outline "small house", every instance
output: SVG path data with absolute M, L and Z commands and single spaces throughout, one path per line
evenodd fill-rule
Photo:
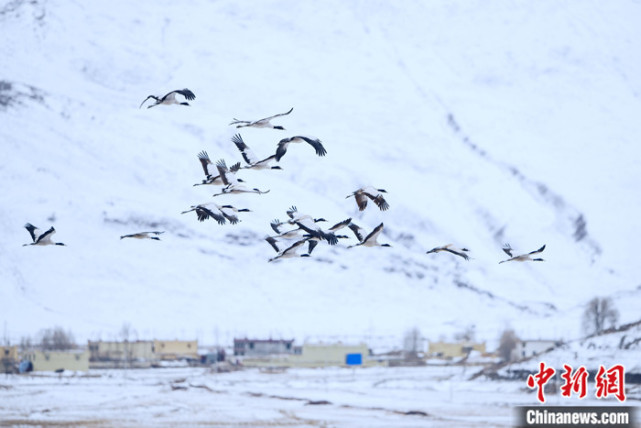
M 198 341 L 196 340 L 191 341 L 173 340 L 154 340 L 152 349 L 156 359 L 164 361 L 189 360 L 199 361 L 200 357 L 198 353 Z
M 519 340 L 516 345 L 511 354 L 511 359 L 516 360 L 531 357 L 548 351 L 560 345 L 562 343 L 557 340 Z
M 10 373 L 14 372 L 17 366 L 18 362 L 18 349 L 15 345 L 13 346 L 0 346 L 0 369 L 5 373 Z
M 480 343 L 468 341 L 452 342 L 442 342 L 444 341 L 434 342 L 429 341 L 428 353 L 431 357 L 449 359 L 460 358 L 468 356 L 473 351 L 477 351 L 481 353 L 486 353 L 486 346 L 484 342 Z
M 234 338 L 234 356 L 240 356 L 261 357 L 263 356 L 285 354 L 292 354 L 294 350 L 293 344 L 294 340 L 272 339 L 238 339 Z
M 88 350 L 80 351 L 70 350 L 72 351 L 31 351 L 25 354 L 24 358 L 32 363 L 33 371 L 89 371 L 89 356 L 90 354 Z
M 153 351 L 153 341 L 88 341 L 88 348 L 90 352 L 90 362 L 93 368 L 111 368 L 125 366 L 133 366 L 141 368 L 145 367 L 149 367 L 156 358 Z

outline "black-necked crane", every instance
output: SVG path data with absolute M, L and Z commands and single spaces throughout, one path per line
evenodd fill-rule
M 239 180 L 236 176 L 236 172 L 240 169 L 240 162 L 238 162 L 230 168 L 228 168 L 224 159 L 217 160 L 216 167 L 220 177 L 224 185 L 228 186 L 231 185 L 239 184 Z
M 241 209 L 235 207 L 231 205 L 219 205 L 213 202 L 210 202 L 193 206 L 188 210 L 181 212 L 183 214 L 194 211 L 196 212 L 198 220 L 202 222 L 210 218 L 212 218 L 216 220 L 218 224 L 223 225 L 228 221 L 232 224 L 237 224 L 240 220 L 236 214 L 240 212 L 250 212 L 250 210 L 245 208 Z
M 237 128 L 245 127 L 266 128 L 270 128 L 275 129 L 284 130 L 285 128 L 281 126 L 275 126 L 270 123 L 272 119 L 290 114 L 293 110 L 293 106 L 289 111 L 271 116 L 261 119 L 253 121 L 249 121 L 239 120 L 235 118 L 233 120 L 229 125 L 236 125 Z
M 288 222 L 290 224 L 295 224 L 295 222 L 299 219 L 307 217 L 312 218 L 309 215 L 300 213 L 298 210 L 296 206 L 291 206 L 286 212 L 286 213 L 290 219 Z M 316 218 L 315 217 L 314 222 L 324 222 L 327 221 L 323 218 Z
M 311 240 L 309 234 L 302 239 L 298 238 L 296 242 L 308 240 L 308 250 L 307 255 L 311 255 L 311 253 L 318 243 L 318 240 Z M 278 240 L 277 237 L 272 237 L 270 236 L 265 238 L 265 239 L 277 253 L 281 253 L 282 249 L 278 244 Z
M 448 244 L 438 247 L 436 247 L 426 252 L 426 254 L 442 252 L 448 252 L 457 256 L 461 257 L 466 260 L 469 260 L 469 255 L 466 253 L 470 250 L 466 248 L 459 248 L 452 245 L 454 244 Z
M 330 245 L 335 245 L 338 243 L 338 239 L 333 232 L 326 232 L 322 230 L 315 220 L 310 216 L 306 215 L 299 218 L 294 221 L 296 225 L 297 225 L 306 232 L 313 237 L 326 240 Z
M 180 105 L 189 106 L 189 104 L 185 101 L 179 101 L 176 97 L 176 95 L 180 95 L 186 99 L 190 101 L 195 99 L 194 93 L 190 90 L 185 88 L 181 90 L 175 90 L 168 93 L 161 97 L 153 95 L 149 95 L 141 104 L 139 108 L 141 108 L 146 101 L 151 98 L 155 100 L 154 104 L 148 106 L 147 108 L 153 107 L 157 105 L 167 105 L 176 104 Z
M 210 218 L 212 218 L 216 220 L 218 224 L 223 225 L 226 223 L 226 218 L 219 209 L 219 205 L 213 202 L 208 202 L 210 203 L 205 203 L 191 206 L 189 210 L 186 210 L 180 213 L 185 214 L 189 212 L 195 211 L 197 215 L 198 220 L 202 222 Z
M 65 246 L 65 243 L 53 242 L 51 239 L 52 235 L 56 233 L 56 232 L 53 226 L 49 229 L 47 231 L 43 232 L 35 226 L 27 222 L 24 226 L 30 234 L 33 242 L 28 244 L 23 244 L 23 246 L 27 246 L 31 245 L 42 246 L 50 245 Z
M 211 195 L 214 197 L 219 196 L 225 194 L 235 194 L 246 193 L 265 194 L 270 192 L 270 190 L 261 190 L 257 188 L 250 188 L 244 185 L 240 184 L 232 184 L 222 187 L 221 192 Z
M 270 163 L 275 161 L 276 155 L 272 155 L 262 160 L 257 157 L 245 143 L 242 138 L 240 134 L 236 134 L 232 137 L 232 141 L 236 146 L 241 153 L 243 158 L 248 165 L 243 168 L 250 168 L 259 170 L 262 169 L 283 169 L 279 166 L 271 166 Z
M 274 219 L 270 224 L 271 228 L 275 231 L 277 235 L 273 236 L 273 238 L 278 239 L 280 238 L 289 239 L 300 236 L 302 230 L 299 226 L 294 229 L 290 229 L 285 231 L 281 230 L 281 226 L 285 224 L 289 224 L 290 222 L 284 223 L 277 219 Z
M 279 252 L 278 255 L 268 260 L 270 262 L 283 258 L 304 257 L 309 257 L 309 253 L 302 254 L 298 254 L 303 248 L 304 244 L 308 242 L 308 238 L 305 238 L 295 242 L 291 245 L 285 249 Z
M 377 189 L 372 186 L 366 186 L 361 188 L 360 188 L 349 195 L 346 198 L 354 197 L 356 201 L 358 207 L 360 211 L 364 211 L 367 206 L 368 198 L 372 200 L 378 207 L 382 211 L 389 209 L 389 204 L 386 202 L 382 193 L 387 193 L 387 191 L 383 189 Z
M 338 242 L 336 236 L 332 233 L 326 233 L 315 223 L 327 221 L 323 218 L 313 218 L 311 215 L 299 213 L 296 206 L 291 206 L 286 212 L 290 219 L 287 223 L 296 225 L 301 229 L 311 235 L 319 238 L 327 240 L 330 245 L 334 245 Z M 272 229 L 277 230 L 276 225 L 272 224 Z
M 298 143 L 305 142 L 309 144 L 314 148 L 317 155 L 320 156 L 325 156 L 327 152 L 318 138 L 311 137 L 305 136 L 295 136 L 288 138 L 283 139 L 278 143 L 275 157 L 276 161 L 280 161 L 281 158 L 286 154 L 287 148 L 290 143 Z
M 194 184 L 194 186 L 203 185 L 220 185 L 224 184 L 221 176 L 216 165 L 211 161 L 206 151 L 202 151 L 198 154 L 198 158 L 202 166 L 206 179 L 199 183 Z M 232 173 L 236 173 L 240 168 L 240 162 L 237 162 L 228 170 Z M 243 182 L 239 178 L 238 181 Z
M 240 209 L 235 207 L 231 205 L 223 205 L 219 207 L 219 209 L 228 221 L 232 224 L 236 224 L 240 221 L 236 213 L 243 212 L 251 212 L 251 210 L 244 208 Z
M 532 256 L 539 254 L 544 251 L 546 245 L 544 245 L 537 250 L 524 254 L 519 255 L 517 256 L 513 256 L 513 250 L 509 244 L 505 244 L 503 250 L 510 258 L 506 260 L 500 261 L 499 264 L 506 262 L 513 261 L 517 261 L 521 262 L 526 261 L 545 261 L 541 258 L 536 258 Z
M 391 247 L 391 245 L 386 243 L 381 245 L 377 240 L 383 229 L 384 225 L 385 224 L 381 223 L 370 232 L 362 241 L 357 244 L 347 247 L 350 248 L 357 246 L 372 247 L 380 246 L 383 247 Z
M 263 191 L 256 188 L 249 188 L 241 183 L 242 180 L 235 177 L 235 173 L 240 167 L 240 162 L 237 162 L 233 167 L 228 169 L 224 160 L 220 159 L 216 164 L 217 169 L 225 187 L 220 191 L 222 192 L 212 195 L 215 197 L 224 194 L 253 193 L 262 194 L 269 193 L 269 190 Z
M 164 231 L 148 231 L 144 232 L 141 232 L 120 236 L 120 239 L 128 238 L 139 239 L 144 239 L 159 240 L 161 239 L 157 236 L 164 233 Z

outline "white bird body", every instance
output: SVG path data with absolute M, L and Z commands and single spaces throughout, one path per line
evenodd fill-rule
M 445 251 L 461 257 L 466 260 L 470 260 L 468 254 L 465 254 L 470 251 L 466 248 L 459 248 L 452 245 L 454 244 L 448 244 L 443 246 L 434 248 L 426 252 L 426 254 L 442 252 Z
M 146 232 L 140 232 L 121 236 L 120 239 L 128 238 L 139 239 L 144 239 L 159 240 L 161 239 L 157 236 L 163 233 L 165 232 L 163 231 L 150 231 Z
M 247 127 L 262 128 L 269 128 L 283 130 L 285 129 L 281 126 L 275 126 L 271 124 L 271 120 L 278 117 L 288 115 L 293 111 L 293 106 L 289 111 L 271 116 L 261 119 L 253 121 L 249 121 L 239 120 L 234 118 L 230 125 L 236 125 L 237 128 Z
M 180 90 L 175 90 L 168 93 L 161 97 L 153 95 L 149 95 L 141 104 L 139 108 L 150 98 L 155 100 L 154 104 L 148 106 L 147 109 L 159 105 L 169 105 L 176 104 L 180 105 L 189 106 L 187 102 L 182 102 L 177 100 L 176 96 L 177 94 L 181 95 L 186 99 L 191 101 L 191 100 L 195 99 L 195 95 L 188 89 L 187 88 Z
M 240 184 L 230 184 L 222 188 L 221 192 L 213 195 L 214 197 L 226 194 L 253 193 L 260 194 L 265 194 L 270 192 L 269 189 L 264 191 L 257 188 L 250 188 L 244 185 Z
M 49 229 L 43 233 L 39 228 L 27 222 L 24 226 L 29 232 L 32 238 L 32 243 L 27 244 L 23 244 L 23 246 L 35 245 L 36 246 L 45 246 L 50 245 L 65 246 L 65 243 L 58 243 L 51 240 L 52 235 L 56 233 L 56 232 L 53 226 Z
M 512 252 L 512 248 L 507 243 L 503 248 L 503 250 L 510 258 L 499 262 L 499 264 L 506 262 L 515 261 L 521 262 L 528 261 L 545 261 L 541 258 L 536 258 L 532 256 L 539 254 L 545 250 L 546 245 L 544 245 L 538 249 L 534 251 L 516 256 L 513 256 Z

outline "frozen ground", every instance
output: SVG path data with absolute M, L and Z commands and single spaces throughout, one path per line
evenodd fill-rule
M 514 408 L 521 405 L 533 405 L 535 399 L 523 382 L 466 381 L 475 368 L 449 367 L 416 368 L 320 369 L 291 369 L 282 373 L 264 373 L 257 370 L 247 370 L 229 373 L 214 373 L 207 369 L 185 368 L 119 371 L 91 371 L 87 374 L 41 375 L 4 377 L 0 381 L 0 411 L 5 425 L 30 426 L 149 427 L 168 426 L 279 427 L 510 427 L 515 423 Z M 563 399 L 557 396 L 548 396 L 550 405 L 576 404 L 576 399 Z M 581 401 L 581 405 L 612 405 L 611 400 L 587 399 Z

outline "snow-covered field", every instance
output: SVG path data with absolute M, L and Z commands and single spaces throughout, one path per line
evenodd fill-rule
M 516 422 L 516 406 L 533 405 L 534 394 L 521 382 L 466 381 L 471 370 L 459 367 L 423 367 L 419 368 L 319 369 L 294 369 L 281 373 L 266 373 L 255 370 L 216 374 L 208 369 L 181 368 L 152 370 L 108 371 L 93 371 L 83 374 L 25 376 L 8 383 L 5 378 L 0 381 L 0 410 L 5 421 L 21 426 L 108 426 L 131 427 L 174 426 L 208 426 L 371 427 L 510 427 Z M 612 402 L 587 398 L 580 405 L 612 405 Z M 557 396 L 548 396 L 550 404 L 557 405 L 574 401 Z
M 641 148 L 641 54 L 639 50 L 641 3 L 634 1 L 355 1 L 298 2 L 283 0 L 240 2 L 231 0 L 74 2 L 13 0 L 0 4 L 0 137 L 4 161 L 0 163 L 0 314 L 4 343 L 17 343 L 55 325 L 71 331 L 81 345 L 88 339 L 118 339 L 122 325 L 130 325 L 139 339 L 198 339 L 200 343 L 230 345 L 235 336 L 294 338 L 299 342 L 322 340 L 366 341 L 374 349 L 400 348 L 404 331 L 416 326 L 427 340 L 447 339 L 469 327 L 493 350 L 501 331 L 509 325 L 523 339 L 575 339 L 581 336 L 581 313 L 594 296 L 612 297 L 623 324 L 640 319 L 641 271 L 636 249 L 641 230 Z M 220 195 L 220 202 L 251 209 L 236 226 L 197 221 L 194 215 L 179 214 L 194 204 L 208 202 L 218 186 L 191 186 L 204 178 L 196 153 L 206 149 L 213 161 L 224 158 L 229 166 L 242 158 L 230 140 L 237 131 L 258 156 L 272 155 L 280 138 L 309 134 L 321 139 L 328 155 L 319 158 L 307 144 L 292 145 L 280 163 L 283 171 L 242 171 L 238 174 L 252 187 L 271 190 L 268 195 Z M 268 223 L 293 205 L 332 224 L 349 217 L 368 231 L 383 221 L 385 228 L 380 240 L 393 248 L 346 248 L 354 238 L 335 246 L 319 245 L 311 258 L 266 262 L 275 254 L 263 238 L 272 232 Z M 386 189 L 391 209 L 358 211 L 347 195 L 364 184 Z M 160 94 L 187 87 L 197 95 L 191 106 L 138 107 L 148 94 Z M 30 240 L 24 223 L 57 228 L 55 238 L 67 247 L 21 247 Z M 232 118 L 257 119 L 294 108 L 276 122 L 287 130 L 237 129 L 228 125 Z M 519 253 L 546 246 L 543 263 L 499 263 L 506 241 Z M 469 263 L 445 253 L 425 255 L 427 250 L 450 242 L 471 249 Z M 300 406 L 310 418 L 353 410 L 280 401 L 282 406 Z M 163 230 L 162 241 L 119 240 L 121 235 L 146 230 Z M 192 389 L 165 393 L 169 397 L 196 394 L 216 400 L 217 394 Z M 404 392 L 391 389 L 388 398 L 395 408 Z M 31 380 L 20 380 L 11 391 L 29 390 Z M 73 378 L 69 385 L 89 383 L 92 378 Z M 61 385 L 57 379 L 43 379 L 43 384 Z M 267 412 L 266 420 L 288 416 Z M 383 413 L 358 408 L 355 414 Z M 251 399 L 238 392 L 238 403 Z

